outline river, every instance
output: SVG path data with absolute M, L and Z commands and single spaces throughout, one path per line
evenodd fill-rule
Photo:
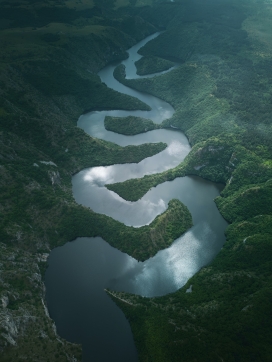
M 166 182 L 152 189 L 138 202 L 127 202 L 113 192 L 108 190 L 104 185 L 163 171 L 174 167 L 180 163 L 190 151 L 190 146 L 184 134 L 176 130 L 157 130 L 134 136 L 125 136 L 104 130 L 104 115 L 123 116 L 133 115 L 147 118 L 159 123 L 173 115 L 174 109 L 167 103 L 155 97 L 131 89 L 114 80 L 113 73 L 116 65 L 108 65 L 99 74 L 101 79 L 107 86 L 140 99 L 151 107 L 152 111 L 113 111 L 91 112 L 78 118 L 78 126 L 92 136 L 113 142 L 123 146 L 162 141 L 168 145 L 164 151 L 137 164 L 116 165 L 104 167 L 95 167 L 83 170 L 72 177 L 73 192 L 76 202 L 89 207 L 96 212 L 106 214 L 128 225 L 136 227 L 148 224 L 159 214 L 166 210 L 169 200 L 177 198 L 187 206 L 192 214 L 194 226 L 177 240 L 168 248 L 159 252 L 152 258 L 142 263 L 111 247 L 102 238 L 80 238 L 52 251 L 49 258 L 49 267 L 46 273 L 46 296 L 50 314 L 56 324 L 58 333 L 67 340 L 83 344 L 83 361 L 137 361 L 137 354 L 129 325 L 123 314 L 105 293 L 104 288 L 130 292 L 150 297 L 166 294 L 175 291 L 181 287 L 203 266 L 209 263 L 220 250 L 225 240 L 224 233 L 227 224 L 219 213 L 213 200 L 220 192 L 221 186 L 197 177 L 185 177 Z M 158 33 L 148 37 L 130 49 L 128 59 L 122 62 L 126 67 L 127 78 L 137 78 L 134 62 L 140 58 L 136 51 L 159 34 Z

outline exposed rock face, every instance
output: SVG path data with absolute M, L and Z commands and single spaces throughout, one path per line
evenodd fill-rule
M 7 296 L 3 296 L 1 299 L 2 303 L 2 307 L 5 308 L 8 306 L 9 302 L 9 298 Z
M 54 360 L 56 352 L 61 351 L 65 354 L 68 360 L 75 361 L 79 360 L 75 355 L 80 356 L 81 350 L 79 346 L 73 345 L 57 336 L 55 324 L 51 319 L 43 299 L 45 290 L 38 264 L 36 261 L 43 263 L 47 260 L 48 254 L 38 254 L 34 255 L 28 252 L 20 251 L 16 248 L 10 249 L 0 242 L 0 252 L 1 272 L 0 287 L 3 290 L 0 297 L 1 302 L 0 307 L 0 353 L 4 353 L 7 347 L 12 346 L 17 350 L 9 349 L 9 354 L 14 361 L 16 360 L 13 353 L 20 350 L 27 360 L 31 359 L 32 355 L 43 355 L 42 349 L 39 351 L 42 346 L 48 345 L 49 352 Z M 39 347 L 40 338 L 45 342 Z
M 60 176 L 59 172 L 57 171 L 48 171 L 48 173 L 52 183 L 52 185 L 59 185 L 61 183 Z

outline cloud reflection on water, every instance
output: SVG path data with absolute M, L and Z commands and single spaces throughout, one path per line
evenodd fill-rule
M 159 252 L 153 257 L 144 262 L 140 262 L 136 264 L 132 263 L 130 268 L 117 279 L 109 281 L 109 287 L 116 290 L 125 291 L 148 297 L 163 295 L 173 292 L 182 287 L 187 281 L 191 277 L 203 266 L 207 264 L 211 259 L 215 252 L 213 246 L 213 242 L 209 242 L 215 240 L 216 236 L 207 223 L 201 222 L 175 241 L 170 247 Z
M 178 289 L 202 266 L 209 262 L 218 251 L 225 239 L 222 226 L 224 223 L 213 202 L 213 198 L 219 194 L 212 184 L 186 177 L 162 184 L 146 193 L 143 198 L 135 202 L 126 201 L 116 194 L 102 186 L 109 184 L 160 172 L 173 168 L 179 164 L 190 151 L 190 146 L 185 136 L 179 132 L 172 130 L 157 130 L 133 136 L 126 136 L 106 131 L 104 127 L 104 119 L 106 115 L 118 117 L 124 117 L 131 115 L 152 119 L 156 124 L 172 116 L 174 112 L 173 108 L 165 102 L 151 95 L 143 94 L 118 83 L 113 76 L 113 65 L 103 69 L 99 74 L 102 80 L 115 90 L 129 94 L 138 98 L 150 105 L 152 111 L 122 111 L 118 110 L 97 112 L 92 112 L 79 118 L 78 126 L 93 136 L 114 142 L 122 146 L 131 145 L 137 145 L 149 142 L 166 142 L 168 146 L 165 150 L 154 156 L 145 159 L 137 164 L 116 165 L 103 167 L 95 167 L 81 172 L 73 177 L 73 190 L 76 201 L 85 205 L 97 212 L 104 213 L 128 225 L 139 227 L 150 223 L 159 214 L 166 210 L 167 204 L 173 197 L 177 198 L 187 205 L 192 214 L 195 226 L 177 240 L 168 248 L 161 251 L 152 258 L 143 263 L 132 262 L 121 278 L 112 282 L 115 290 L 119 284 L 120 289 L 147 296 L 161 295 Z M 137 78 L 135 65 L 130 61 L 140 57 L 137 53 L 139 45 L 129 49 L 129 61 L 123 60 L 130 78 Z M 153 35 L 148 38 L 149 40 L 157 35 Z

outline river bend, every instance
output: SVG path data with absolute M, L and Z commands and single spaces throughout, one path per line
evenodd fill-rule
M 182 132 L 174 130 L 156 130 L 133 136 L 125 136 L 104 130 L 104 119 L 106 115 L 122 117 L 132 115 L 152 119 L 156 124 L 173 115 L 174 109 L 167 103 L 153 96 L 136 91 L 121 84 L 113 78 L 113 72 L 116 66 L 110 65 L 99 72 L 101 80 L 111 88 L 138 98 L 150 106 L 152 111 L 109 111 L 91 112 L 78 118 L 78 126 L 92 136 L 116 143 L 122 146 L 143 144 L 149 142 L 167 142 L 167 148 L 157 155 L 148 158 L 137 164 L 130 164 L 95 167 L 83 170 L 72 177 L 73 193 L 76 201 L 90 208 L 96 212 L 106 214 L 128 225 L 136 227 L 148 224 L 167 208 L 169 200 L 177 198 L 187 206 L 192 214 L 194 226 L 187 232 L 176 240 L 170 247 L 157 253 L 154 257 L 144 262 L 139 262 L 125 254 L 111 247 L 102 238 L 80 238 L 52 251 L 49 258 L 49 267 L 46 274 L 47 301 L 51 316 L 55 320 L 58 333 L 69 341 L 83 343 L 83 361 L 137 361 L 137 355 L 129 325 L 122 313 L 104 292 L 104 287 L 151 297 L 176 291 L 203 266 L 210 262 L 220 250 L 225 240 L 224 231 L 227 224 L 219 213 L 213 200 L 220 193 L 220 186 L 197 177 L 183 177 L 161 184 L 147 192 L 145 196 L 136 202 L 127 202 L 113 192 L 104 187 L 104 185 L 163 171 L 177 166 L 191 150 L 188 141 Z M 126 67 L 127 78 L 137 78 L 134 62 L 142 57 L 136 51 L 159 34 L 158 33 L 148 37 L 130 49 L 128 59 L 122 62 Z

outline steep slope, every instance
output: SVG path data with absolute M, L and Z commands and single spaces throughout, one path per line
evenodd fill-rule
M 179 176 L 194 174 L 226 185 L 220 196 L 215 200 L 222 215 L 231 223 L 226 232 L 227 240 L 222 250 L 212 263 L 197 274 L 179 291 L 164 297 L 151 299 L 120 293 L 111 296 L 125 313 L 131 324 L 141 361 L 271 361 L 271 351 L 270 341 L 272 328 L 271 307 L 271 236 L 271 184 L 272 174 L 271 161 L 272 155 L 271 144 L 271 47 L 269 42 L 272 27 L 268 19 L 272 9 L 268 3 L 220 1 L 201 2 L 196 0 L 176 2 L 176 15 L 168 25 L 166 32 L 142 48 L 141 53 L 147 56 L 156 56 L 181 62 L 180 67 L 167 74 L 150 79 L 126 80 L 121 66 L 115 73 L 116 78 L 133 88 L 151 93 L 171 103 L 177 111 L 172 118 L 164 122 L 165 127 L 175 127 L 184 131 L 193 146 L 189 155 L 177 168 L 166 172 L 108 186 L 126 199 L 137 200 L 151 187 Z
M 107 217 L 98 215 L 76 204 L 72 196 L 71 185 L 71 175 L 85 167 L 117 163 L 137 162 L 164 149 L 164 144 L 143 145 L 138 147 L 131 146 L 122 148 L 114 144 L 92 138 L 76 127 L 77 117 L 88 109 L 148 109 L 147 105 L 133 98 L 108 89 L 95 73 L 108 63 L 125 58 L 125 50 L 140 39 L 155 31 L 155 27 L 138 16 L 131 7 L 117 13 L 106 1 L 103 8 L 99 2 L 82 2 L 83 9 L 74 1 L 45 2 L 37 1 L 0 1 L 1 26 L 0 37 L 1 50 L 0 55 L 0 128 L 1 190 L 0 207 L 1 211 L 0 226 L 1 270 L 0 293 L 0 345 L 1 361 L 33 360 L 46 361 L 81 361 L 81 347 L 60 339 L 44 303 L 44 285 L 42 280 L 47 258 L 51 249 L 79 236 L 98 235 L 110 236 L 112 244 L 119 242 L 118 248 L 125 250 L 130 246 L 125 241 L 131 230 Z M 137 257 L 144 253 L 142 247 L 138 247 Z M 172 240 L 169 232 L 166 237 L 168 244 Z M 150 237 L 145 229 L 147 244 Z M 136 233 L 132 239 L 138 240 Z

